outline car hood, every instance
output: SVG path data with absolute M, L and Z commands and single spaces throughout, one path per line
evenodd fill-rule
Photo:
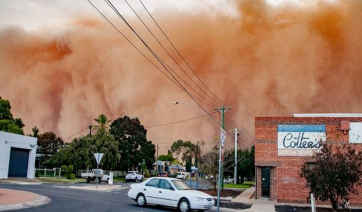
M 199 197 L 208 198 L 212 198 L 212 196 L 203 192 L 195 190 L 184 190 L 179 192 L 182 193 L 189 195 L 187 196 Z

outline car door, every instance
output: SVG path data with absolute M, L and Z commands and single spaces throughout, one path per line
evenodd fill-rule
M 147 184 L 143 187 L 141 193 L 142 191 L 145 195 L 147 203 L 156 204 L 161 204 L 159 198 L 159 183 L 160 179 L 156 178 L 153 179 L 146 183 Z
M 170 206 L 175 207 L 177 206 L 177 202 L 178 198 L 177 197 L 177 193 L 175 190 L 175 189 L 168 180 L 164 179 L 160 179 L 159 184 L 159 188 L 158 193 L 157 195 L 162 205 Z

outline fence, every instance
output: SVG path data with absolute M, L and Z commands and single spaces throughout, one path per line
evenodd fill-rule
M 61 170 L 61 168 L 57 168 L 49 169 L 45 168 L 43 169 L 35 169 L 36 176 L 41 177 L 59 177 L 64 176 L 64 170 Z M 103 170 L 105 175 L 106 174 L 109 175 L 111 171 L 112 172 L 114 177 L 119 177 L 126 176 L 127 172 L 128 171 L 121 171 L 107 170 Z M 80 169 L 75 172 L 76 177 L 81 177 L 81 173 L 90 173 L 91 171 L 91 169 Z M 149 172 L 152 176 L 156 175 L 156 171 L 154 170 L 149 170 Z
M 62 168 L 57 168 L 49 169 L 45 168 L 43 169 L 35 169 L 35 175 L 41 177 L 60 177 L 62 176 L 62 172 L 65 172 L 60 169 Z

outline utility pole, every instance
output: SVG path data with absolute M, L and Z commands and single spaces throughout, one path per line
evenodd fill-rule
M 223 105 L 221 108 L 217 108 L 214 110 L 221 111 L 221 135 L 219 149 L 219 165 L 218 182 L 218 191 L 217 208 L 217 212 L 219 212 L 220 204 L 220 188 L 222 181 L 222 173 L 221 175 L 222 169 L 222 149 L 224 145 L 225 138 L 224 129 L 224 112 L 231 108 L 225 108 Z M 224 139 L 223 137 L 224 135 Z
M 234 132 L 235 140 L 235 157 L 234 172 L 234 184 L 237 184 L 237 139 L 239 131 L 236 127 L 233 131 Z
M 158 151 L 159 147 L 157 143 L 157 149 L 156 150 L 157 154 L 156 159 L 156 174 L 158 174 Z
M 89 127 L 89 135 L 91 138 L 92 130 L 92 124 L 90 124 Z

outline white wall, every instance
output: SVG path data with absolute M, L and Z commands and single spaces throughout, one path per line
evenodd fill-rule
M 37 138 L 9 133 L 0 131 L 0 179 L 7 179 L 8 177 L 9 166 L 10 158 L 11 147 L 19 148 L 24 149 L 30 150 L 29 153 L 28 165 L 27 178 L 34 178 L 35 174 L 35 162 L 37 142 Z

